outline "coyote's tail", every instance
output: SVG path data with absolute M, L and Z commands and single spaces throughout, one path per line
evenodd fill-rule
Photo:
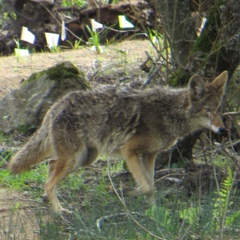
M 43 161 L 48 157 L 51 155 L 52 149 L 51 143 L 49 141 L 48 130 L 46 126 L 42 126 L 30 139 L 13 157 L 10 162 L 8 166 L 9 170 L 14 174 L 21 173 L 19 172 L 30 170 L 32 166 Z

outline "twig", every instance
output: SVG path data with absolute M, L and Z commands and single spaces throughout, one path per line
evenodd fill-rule
M 175 176 L 175 178 L 180 179 L 176 177 L 180 176 L 178 177 L 182 177 L 186 176 L 186 173 L 179 174 L 181 173 L 177 174 L 175 173 L 172 173 L 168 174 L 162 177 L 159 178 L 154 182 L 158 182 L 164 179 L 169 179 L 167 178 L 172 179 L 174 178 L 170 178 L 168 177 Z
M 58 23 L 60 27 L 62 25 L 60 21 L 59 23 L 59 20 L 50 12 L 52 11 L 48 11 L 50 10 L 43 5 L 44 4 L 39 3 L 44 9 L 45 7 L 45 10 L 54 18 L 57 23 L 57 25 Z M 83 41 L 85 43 L 87 42 L 85 41 L 81 38 L 80 38 L 76 35 L 69 29 L 66 27 L 66 30 L 72 34 L 73 36 L 79 40 Z
M 225 113 L 221 114 L 224 116 L 231 116 L 240 115 L 240 112 L 227 112 Z
M 226 155 L 233 160 L 233 161 L 237 166 L 239 170 L 240 168 L 239 162 L 240 158 L 238 158 L 238 157 L 233 155 L 230 151 L 229 149 L 225 148 L 223 149 L 223 153 L 225 153 L 225 155 Z
M 101 231 L 102 227 L 102 222 L 110 219 L 118 217 L 127 216 L 127 217 L 129 216 L 129 212 L 121 212 L 123 213 L 111 214 L 106 216 L 100 217 L 102 218 L 97 219 L 96 224 L 99 231 Z M 136 215 L 143 216 L 143 215 L 137 212 L 131 212 L 132 215 Z
M 233 155 L 228 148 L 224 147 L 226 148 L 223 148 L 222 144 L 218 143 L 215 142 L 214 144 L 220 148 L 217 149 L 223 153 L 223 154 L 232 159 L 235 164 L 237 165 L 238 169 L 240 169 L 239 161 L 238 157 Z

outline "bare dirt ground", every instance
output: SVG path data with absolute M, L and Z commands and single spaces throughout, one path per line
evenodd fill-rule
M 4 57 L 0 57 L 0 98 L 4 97 L 11 89 L 19 87 L 23 79 L 29 77 L 32 73 L 37 72 L 52 66 L 58 63 L 65 61 L 70 61 L 82 70 L 84 70 L 86 73 L 92 69 L 97 61 L 103 66 L 112 63 L 120 64 L 126 56 L 127 63 L 134 62 L 137 69 L 146 57 L 145 51 L 148 51 L 152 48 L 149 41 L 136 40 L 132 41 L 126 41 L 116 44 L 108 46 L 103 47 L 104 51 L 102 54 L 98 54 L 94 51 L 89 48 L 84 48 L 76 50 L 70 50 L 57 53 L 35 53 L 31 55 L 26 57 L 21 57 L 18 62 L 15 56 Z M 121 51 L 125 51 L 126 55 L 125 56 Z
M 8 189 L 4 188 L 0 188 L 0 239 L 4 240 L 11 239 L 38 239 L 39 227 L 38 229 L 39 224 L 38 220 L 36 216 L 36 209 L 40 209 L 39 208 L 37 201 L 29 199 L 28 197 L 21 193 Z M 45 219 L 49 217 L 48 215 L 45 215 Z M 45 209 L 41 206 L 42 210 Z
M 0 57 L 0 99 L 4 97 L 8 92 L 15 88 L 19 88 L 23 79 L 28 78 L 31 74 L 42 70 L 64 61 L 70 61 L 83 71 L 87 73 L 93 69 L 97 60 L 102 65 L 106 65 L 115 63 L 120 64 L 126 61 L 129 63 L 134 63 L 134 68 L 139 68 L 140 64 L 146 59 L 145 51 L 150 51 L 151 47 L 150 43 L 147 41 L 136 40 L 132 41 L 125 41 L 121 43 L 104 47 L 104 53 L 98 54 L 88 48 L 84 48 L 77 50 L 70 50 L 57 53 L 33 53 L 32 55 L 25 57 L 21 57 L 18 62 L 16 56 Z M 29 198 L 26 194 L 7 189 L 0 185 L 0 239 L 37 239 L 38 225 L 35 215 L 37 206 L 39 210 L 38 202 Z M 11 226 L 14 229 L 18 228 L 19 232 L 14 231 L 16 235 L 13 235 L 13 231 L 11 231 Z M 41 206 L 41 210 L 46 213 L 44 206 Z M 119 51 L 126 51 L 125 55 Z M 24 225 L 24 231 L 20 230 Z M 46 218 L 50 215 L 46 214 Z

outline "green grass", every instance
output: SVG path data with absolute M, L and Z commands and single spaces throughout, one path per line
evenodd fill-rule
M 116 163 L 105 161 L 100 161 L 94 165 L 93 169 L 81 169 L 76 173 L 71 175 L 61 183 L 59 190 L 60 200 L 64 206 L 73 210 L 73 214 L 64 219 L 57 217 L 52 213 L 51 206 L 47 205 L 50 211 L 42 211 L 43 204 L 39 203 L 39 209 L 35 209 L 35 220 L 38 224 L 39 234 L 40 239 L 119 239 L 163 239 L 170 240 L 181 239 L 185 240 L 192 239 L 238 239 L 240 228 L 239 194 L 234 184 L 235 176 L 234 172 L 229 168 L 227 175 L 221 184 L 215 189 L 207 193 L 192 192 L 190 198 L 186 191 L 176 188 L 163 198 L 161 194 L 163 188 L 172 188 L 164 185 L 158 189 L 156 195 L 157 203 L 155 207 L 151 207 L 144 197 L 130 198 L 122 198 L 123 205 L 112 189 L 108 176 L 108 170 L 115 186 L 119 186 L 122 180 L 121 176 L 116 178 L 117 173 L 123 171 L 123 160 L 117 160 Z M 30 198 L 37 199 L 42 195 L 47 173 L 47 164 L 41 164 L 34 169 L 17 176 L 10 175 L 6 169 L 1 169 L 0 185 L 21 192 L 28 191 Z M 20 227 L 12 217 L 11 222 L 5 223 L 13 226 L 12 231 L 26 231 L 23 223 Z M 22 205 L 17 203 L 13 208 L 14 213 L 17 214 L 18 210 Z M 99 219 L 101 223 L 101 230 L 99 230 L 96 224 Z M 46 215 L 50 216 L 51 221 L 46 219 Z M 10 233 L 6 233 L 5 238 Z M 130 217 L 129 213 L 133 213 Z
M 98 32 L 91 30 L 89 26 L 86 26 L 87 29 L 91 36 L 88 41 L 90 45 L 90 46 L 94 46 L 97 54 L 103 53 L 102 52 L 102 50 L 100 46 L 100 42 Z
M 37 186 L 45 183 L 47 170 L 47 165 L 43 164 L 37 167 L 37 168 L 33 170 L 28 172 L 24 172 L 16 176 L 12 175 L 7 169 L 2 169 L 0 175 L 0 185 L 8 187 L 15 190 L 32 190 L 34 186 Z
M 50 226 L 55 229 L 55 237 L 60 235 L 61 232 L 65 232 L 62 226 L 70 230 L 69 234 L 77 239 L 169 239 L 220 239 L 221 230 L 225 231 L 222 235 L 228 239 L 237 239 L 238 235 L 237 230 L 239 231 L 240 227 L 239 218 L 239 210 L 237 206 L 228 209 L 229 213 L 226 215 L 226 219 L 234 219 L 229 226 L 225 225 L 223 229 L 219 222 L 215 211 L 218 198 L 212 194 L 207 195 L 202 203 L 196 196 L 189 198 L 185 196 L 179 196 L 178 198 L 171 196 L 165 199 L 159 199 L 159 203 L 158 207 L 148 208 L 144 205 L 143 199 L 139 198 L 132 201 L 126 199 L 126 204 L 130 212 L 136 212 L 139 214 L 133 215 L 134 221 L 130 217 L 117 215 L 126 211 L 117 200 L 117 198 L 99 198 L 97 194 L 91 197 L 91 204 L 81 211 L 76 211 L 71 218 L 70 222 L 64 222 L 63 225 L 54 225 Z M 107 219 L 101 223 L 101 232 L 96 228 L 96 221 L 103 216 Z M 47 231 L 53 232 L 44 225 L 42 227 L 45 231 L 46 236 L 48 236 Z M 111 214 L 115 214 L 114 218 L 110 218 Z

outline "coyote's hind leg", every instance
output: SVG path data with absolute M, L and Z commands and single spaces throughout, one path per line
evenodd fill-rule
M 71 154 L 72 155 L 63 154 L 55 160 L 50 160 L 49 165 L 48 179 L 45 185 L 45 198 L 47 195 L 47 197 L 51 203 L 55 212 L 59 214 L 64 211 L 67 212 L 71 212 L 68 210 L 63 208 L 60 203 L 57 196 L 57 192 L 56 190 L 61 180 L 65 178 L 70 174 L 78 169 L 87 158 L 87 149 L 85 148 L 83 149 L 79 153 Z
M 47 197 L 51 203 L 55 213 L 60 214 L 63 212 L 71 212 L 68 210 L 63 208 L 61 205 L 57 196 L 57 188 L 61 180 L 68 176 L 72 171 L 71 170 L 70 165 L 66 163 L 69 162 L 69 158 L 58 158 L 58 159 L 50 161 L 49 166 L 49 170 L 48 179 L 45 185 L 45 198 L 47 195 Z
M 62 180 L 67 177 L 70 173 L 75 172 L 80 166 L 84 167 L 89 165 L 96 159 L 98 155 L 98 151 L 96 148 L 84 146 L 79 152 L 70 155 L 64 154 L 58 154 L 62 157 L 59 157 L 55 160 L 50 160 L 49 163 L 48 179 L 45 185 L 45 193 L 43 197 L 44 199 L 48 198 L 52 204 L 53 207 L 55 212 L 61 214 L 61 212 L 65 211 L 66 212 L 71 212 L 66 209 L 62 208 L 62 207 L 57 197 L 56 189 L 60 182 Z

